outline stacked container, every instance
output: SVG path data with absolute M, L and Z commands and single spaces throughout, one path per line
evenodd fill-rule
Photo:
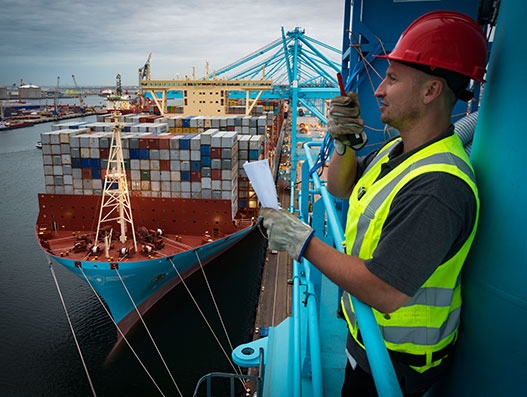
M 269 120 L 272 125 L 272 118 L 265 116 L 255 117 L 233 116 L 229 117 L 181 117 L 166 119 L 154 118 L 149 122 L 130 117 L 121 117 L 123 158 L 130 193 L 135 196 L 148 197 L 221 199 L 231 200 L 233 215 L 241 208 L 257 208 L 257 202 L 242 166 L 247 161 L 255 161 L 265 157 L 266 137 Z M 112 122 L 99 122 L 93 123 L 70 123 L 53 126 L 54 130 L 41 135 L 46 192 L 60 194 L 101 195 L 104 183 L 112 141 Z M 187 132 L 179 134 L 170 133 L 175 127 Z

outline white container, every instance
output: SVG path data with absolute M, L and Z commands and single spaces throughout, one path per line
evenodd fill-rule
M 202 177 L 201 181 L 203 190 L 204 189 L 211 189 L 212 187 L 212 179 L 209 177 Z
M 170 180 L 174 182 L 178 182 L 181 181 L 181 172 L 177 171 L 170 171 Z M 182 188 L 179 185 L 178 190 Z M 174 190 L 173 186 L 172 189 L 173 190 Z

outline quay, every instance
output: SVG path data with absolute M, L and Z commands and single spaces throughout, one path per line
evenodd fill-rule
M 57 121 L 75 118 L 85 117 L 94 115 L 109 114 L 105 107 L 94 107 L 94 110 L 88 110 L 84 112 L 70 112 L 62 114 L 56 115 L 47 116 L 41 115 L 28 115 L 8 117 L 4 120 L 17 123 L 18 122 L 29 122 L 33 124 L 37 124 Z
M 276 326 L 286 318 L 291 315 L 291 287 L 288 281 L 292 276 L 292 266 L 291 259 L 287 252 L 280 252 L 272 251 L 268 249 L 266 254 L 266 258 L 263 269 L 260 295 L 256 314 L 254 338 L 256 339 L 261 336 L 262 327 Z M 278 195 L 280 203 L 289 203 L 290 191 L 286 189 L 286 181 L 280 180 L 277 186 Z
M 263 267 L 259 298 L 256 312 L 253 336 L 253 341 L 267 335 L 267 328 L 279 325 L 283 320 L 292 315 L 292 289 L 289 281 L 292 277 L 292 260 L 287 252 L 278 252 L 267 249 L 266 254 L 266 258 Z M 279 203 L 283 206 L 288 206 L 290 201 L 289 181 L 281 178 L 276 181 L 276 186 Z M 248 368 L 247 374 L 253 376 L 258 376 L 259 368 Z M 286 163 L 289 157 L 281 154 L 281 148 L 277 148 L 276 152 L 282 156 L 279 163 Z M 291 132 L 290 120 L 285 120 L 286 135 Z M 256 387 L 255 382 L 251 381 L 247 383 L 251 391 L 255 391 Z

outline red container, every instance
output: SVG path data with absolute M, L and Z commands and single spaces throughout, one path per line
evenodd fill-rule
M 220 159 L 221 157 L 222 152 L 222 148 L 213 148 L 215 147 L 211 148 L 211 158 Z
M 174 136 L 161 136 L 163 137 L 159 137 L 158 140 L 159 149 L 170 149 L 170 139 Z
M 163 171 L 170 171 L 170 160 L 159 160 L 160 166 L 160 170 Z
M 201 180 L 201 172 L 197 171 L 192 171 L 190 176 L 191 178 L 191 182 L 200 182 Z
M 83 168 L 82 171 L 82 178 L 85 179 L 91 179 L 92 177 L 92 173 L 90 168 Z
M 212 169 L 211 172 L 211 178 L 215 180 L 221 180 L 222 173 L 220 169 Z

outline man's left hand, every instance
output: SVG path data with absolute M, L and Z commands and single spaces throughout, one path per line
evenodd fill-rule
M 269 250 L 287 251 L 291 257 L 298 261 L 302 256 L 304 251 L 314 232 L 312 228 L 292 214 L 288 211 L 283 209 L 279 211 L 269 208 L 260 208 L 259 216 L 263 218 L 263 224 L 267 231 L 269 242 Z

